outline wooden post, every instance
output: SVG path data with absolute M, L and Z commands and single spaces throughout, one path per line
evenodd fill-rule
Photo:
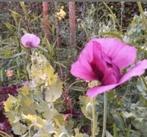
M 61 47 L 61 43 L 60 32 L 60 24 L 58 20 L 57 19 L 56 26 L 56 37 L 57 37 L 56 41 L 56 45 L 58 48 Z
M 77 27 L 76 14 L 76 9 L 75 0 L 72 0 L 68 2 L 69 12 L 69 20 L 70 30 L 70 34 L 69 43 L 71 47 L 76 47 L 76 31 Z
M 51 41 L 51 27 L 48 16 L 49 8 L 49 3 L 47 1 L 43 1 L 42 4 L 42 8 L 43 8 L 42 12 L 43 16 L 42 22 L 42 26 L 45 36 L 49 41 L 50 43 Z
M 56 22 L 55 20 L 56 24 L 55 26 L 56 28 L 56 47 L 59 47 L 57 48 L 61 47 L 61 43 L 60 30 L 60 22 L 56 16 Z M 58 7 L 58 2 L 56 1 L 54 1 L 54 6 L 56 10 Z

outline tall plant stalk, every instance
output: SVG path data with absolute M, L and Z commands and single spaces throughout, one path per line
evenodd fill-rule
M 92 98 L 92 119 L 91 123 L 92 121 L 91 129 L 92 133 L 92 137 L 95 137 L 96 135 L 97 121 L 96 109 L 96 105 L 95 102 L 96 102 L 95 98 Z
M 69 1 L 68 5 L 69 9 L 69 18 L 70 32 L 70 37 L 69 42 L 70 46 L 75 47 L 76 47 L 76 31 L 77 27 L 76 16 L 76 5 L 74 0 L 70 1 Z
M 102 137 L 105 137 L 106 135 L 106 130 L 107 116 L 107 95 L 108 94 L 104 93 L 104 105 L 103 118 L 103 126 Z
M 49 3 L 47 1 L 43 1 L 42 4 L 42 12 L 43 16 L 42 23 L 42 27 L 46 38 L 50 41 L 51 41 L 51 24 L 50 26 L 48 11 L 49 13 Z

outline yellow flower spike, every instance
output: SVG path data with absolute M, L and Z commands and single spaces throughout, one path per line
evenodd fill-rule
M 59 11 L 55 13 L 56 18 L 60 21 L 65 18 L 66 14 L 66 12 L 64 10 L 64 6 L 61 6 L 60 10 Z
M 8 112 L 12 110 L 14 106 L 15 104 L 16 106 L 17 100 L 14 96 L 10 95 L 9 95 L 8 99 L 4 102 L 4 108 L 5 112 Z

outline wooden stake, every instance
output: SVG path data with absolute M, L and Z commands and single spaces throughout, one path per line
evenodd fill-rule
M 49 6 L 48 2 L 44 1 L 42 3 L 43 12 L 42 10 L 43 17 L 42 22 L 42 26 L 45 36 L 49 41 L 50 43 L 51 41 L 51 26 L 49 20 L 48 16 L 49 17 L 48 13 L 49 11 Z M 51 1 L 50 2 L 51 4 Z
M 76 8 L 75 1 L 73 0 L 71 2 L 70 0 L 68 4 L 69 10 L 69 20 L 70 30 L 70 34 L 69 43 L 71 47 L 76 47 L 76 31 L 77 27 L 76 14 Z

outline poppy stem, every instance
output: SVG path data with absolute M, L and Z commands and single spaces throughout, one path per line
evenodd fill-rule
M 96 108 L 95 103 L 96 102 L 95 98 L 92 98 L 92 124 L 91 129 L 92 133 L 92 137 L 95 137 L 96 133 L 97 123 Z
M 145 79 L 142 75 L 140 78 L 144 85 L 147 91 L 147 84 Z
M 104 106 L 103 119 L 103 126 L 102 137 L 105 137 L 106 135 L 106 130 L 107 116 L 107 95 L 108 94 L 104 93 Z

